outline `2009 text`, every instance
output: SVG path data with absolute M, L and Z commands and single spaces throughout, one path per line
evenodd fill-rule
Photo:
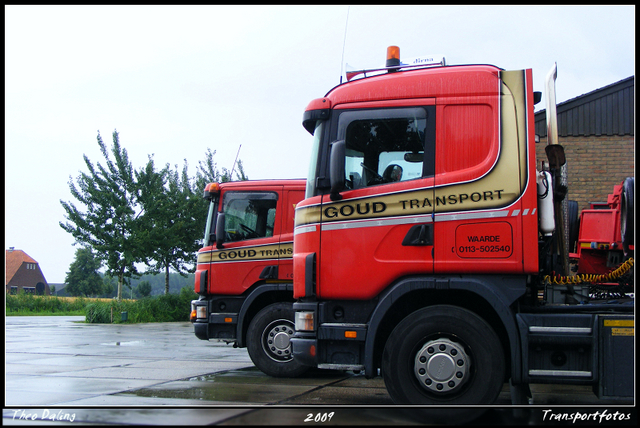
M 305 419 L 304 422 L 326 422 L 330 421 L 332 417 L 333 417 L 335 412 L 331 412 L 329 413 L 316 413 L 318 414 L 309 413 Z

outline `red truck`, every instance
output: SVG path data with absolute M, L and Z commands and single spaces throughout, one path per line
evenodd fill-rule
M 292 359 L 290 338 L 293 333 L 293 278 L 292 265 L 294 210 L 296 205 L 304 196 L 306 180 L 258 180 L 207 184 L 203 197 L 210 202 L 203 247 L 197 253 L 197 268 L 195 278 L 195 291 L 200 297 L 191 303 L 191 319 L 196 337 L 203 340 L 220 339 L 239 347 L 246 347 L 254 364 L 266 374 L 276 377 L 296 377 L 309 369 Z
M 363 72 L 365 77 L 346 81 L 307 105 L 302 124 L 314 137 L 306 197 L 296 208 L 293 263 L 296 332 L 291 340 L 295 360 L 311 367 L 363 371 L 366 379 L 381 375 L 395 403 L 426 405 L 486 405 L 494 402 L 506 381 L 510 383 L 513 403 L 528 404 L 529 385 L 537 383 L 591 385 L 597 397 L 632 401 L 634 394 L 634 302 L 631 295 L 612 304 L 595 301 L 572 305 L 552 301 L 555 296 L 569 292 L 571 288 L 558 279 L 570 276 L 565 232 L 563 206 L 566 202 L 566 161 L 562 147 L 553 138 L 555 122 L 555 69 L 548 77 L 549 158 L 538 165 L 535 157 L 534 108 L 542 93 L 532 91 L 532 70 L 507 71 L 491 65 L 448 65 L 430 58 L 401 64 L 398 48 L 394 48 L 384 68 Z M 478 411 L 468 406 L 453 413 L 432 413 L 435 421 L 464 421 Z

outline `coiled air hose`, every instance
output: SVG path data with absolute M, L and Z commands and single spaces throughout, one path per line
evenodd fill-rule
M 634 262 L 634 258 L 629 258 L 616 269 L 606 274 L 584 274 L 569 276 L 553 275 L 555 276 L 548 275 L 544 277 L 543 282 L 546 284 L 559 284 L 559 285 L 588 283 L 594 284 L 612 282 L 629 272 L 633 266 Z

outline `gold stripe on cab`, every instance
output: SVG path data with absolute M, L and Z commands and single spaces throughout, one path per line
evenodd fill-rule
M 293 242 L 286 243 L 225 249 L 203 252 L 198 254 L 197 261 L 198 264 L 205 263 L 231 262 L 265 260 L 291 258 L 293 254 Z

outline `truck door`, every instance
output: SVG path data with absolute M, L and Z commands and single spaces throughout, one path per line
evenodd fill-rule
M 222 213 L 224 213 L 224 223 L 217 226 L 224 226 L 224 231 L 214 230 L 219 240 L 221 232 L 224 236 L 222 248 L 214 246 L 210 254 L 211 268 L 210 294 L 240 295 L 261 279 L 277 278 L 277 270 L 280 254 L 279 250 L 281 227 L 279 194 L 281 186 L 270 191 L 226 191 L 221 195 Z
M 345 171 L 346 189 L 340 193 L 340 200 L 331 200 L 330 195 L 323 195 L 321 220 L 320 280 L 316 291 L 321 298 L 366 299 L 374 297 L 395 280 L 405 275 L 433 272 L 433 224 L 432 213 L 435 137 L 435 108 L 433 100 L 416 100 L 416 107 L 334 110 L 337 120 L 332 118 L 331 141 L 345 141 Z

